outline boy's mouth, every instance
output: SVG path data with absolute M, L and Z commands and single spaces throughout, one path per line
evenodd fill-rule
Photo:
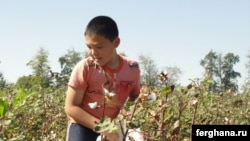
M 102 59 L 100 58 L 94 58 L 94 61 L 100 61 Z

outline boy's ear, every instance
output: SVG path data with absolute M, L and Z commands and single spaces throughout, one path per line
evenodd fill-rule
M 120 38 L 118 37 L 114 40 L 114 44 L 116 48 L 119 46 L 120 42 Z

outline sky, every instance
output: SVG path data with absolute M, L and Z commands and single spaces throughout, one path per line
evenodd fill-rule
M 235 65 L 235 71 L 240 72 L 242 76 L 238 83 L 241 83 L 246 76 L 246 70 L 245 65 L 248 61 L 246 56 L 250 54 L 250 0 L 150 0 L 139 0 L 135 1 L 129 0 L 124 1 L 112 0 L 34 0 L 0 0 L 0 71 L 8 82 L 15 82 L 21 76 L 32 74 L 32 69 L 26 65 L 29 61 L 33 59 L 40 48 L 44 48 L 48 53 L 49 64 L 54 71 L 60 71 L 58 58 L 66 54 L 68 50 L 73 49 L 78 52 L 84 52 L 86 49 L 83 33 L 88 22 L 94 17 L 100 15 L 106 15 L 111 17 L 117 22 L 121 43 L 117 50 L 124 53 L 128 56 L 137 60 L 139 55 L 143 54 L 152 58 L 160 71 L 166 67 L 177 66 L 182 72 L 179 82 L 184 85 L 190 83 L 190 79 L 201 78 L 204 71 L 199 61 L 204 58 L 211 50 L 224 55 L 228 53 L 233 53 L 240 57 L 240 62 Z

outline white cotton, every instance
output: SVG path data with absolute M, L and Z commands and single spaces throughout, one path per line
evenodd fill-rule
M 115 95 L 115 93 L 111 92 L 107 94 L 111 97 L 114 97 Z
M 109 93 L 108 89 L 107 89 L 103 87 L 103 90 L 104 94 L 108 94 Z
M 130 137 L 131 137 L 136 141 L 144 141 L 143 133 L 142 133 L 140 129 L 129 129 L 128 132 L 128 134 L 125 141 L 130 141 L 129 138 Z M 118 130 L 119 140 L 119 141 L 123 141 L 122 133 Z M 96 141 L 101 141 L 101 135 L 98 136 Z
M 132 137 L 135 141 L 144 141 L 143 133 L 139 130 L 141 129 L 129 129 L 128 134 L 127 138 L 126 136 L 126 141 L 130 141 L 128 136 Z
M 98 106 L 97 102 L 92 102 L 94 103 L 88 103 L 89 107 L 92 109 L 96 109 Z
M 147 98 L 149 102 L 150 101 L 155 101 L 156 99 L 156 94 L 152 92 L 152 93 L 149 94 Z
M 101 135 L 99 135 L 96 140 L 97 141 L 101 141 Z

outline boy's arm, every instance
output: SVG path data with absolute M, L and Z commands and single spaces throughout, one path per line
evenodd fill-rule
M 85 90 L 77 90 L 69 86 L 67 92 L 65 104 L 65 110 L 66 114 L 76 122 L 88 128 L 93 129 L 94 129 L 95 125 L 95 122 L 99 122 L 100 120 L 96 118 L 89 114 L 81 108 L 82 101 Z M 116 133 L 104 133 L 105 137 L 110 140 L 117 141 L 118 139 L 118 134 Z
M 99 122 L 99 119 L 96 118 L 91 115 L 85 111 L 81 108 L 82 101 L 85 91 L 86 90 L 80 90 L 73 88 L 69 86 L 68 85 L 68 89 L 66 94 L 65 107 L 65 113 L 76 122 L 82 125 L 91 129 L 93 129 L 95 126 L 95 122 Z

